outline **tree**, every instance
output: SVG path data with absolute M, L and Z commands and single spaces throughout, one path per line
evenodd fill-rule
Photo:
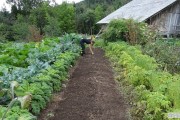
M 6 0 L 7 3 L 12 5 L 12 9 L 13 11 L 12 12 L 16 14 L 17 14 L 17 12 L 20 14 L 26 15 L 31 13 L 30 12 L 33 8 L 37 8 L 43 1 L 44 0 Z
M 85 15 L 84 13 L 84 21 L 83 21 L 85 25 L 85 28 L 84 28 L 87 33 L 92 34 L 94 27 L 95 23 L 96 23 L 95 19 L 95 15 L 94 10 L 90 10 L 90 8 L 86 13 Z
M 85 0 L 81 2 L 76 4 L 75 6 L 76 10 L 76 29 L 81 33 L 91 33 L 93 32 L 95 34 L 99 32 L 100 26 L 96 25 L 97 22 L 105 16 L 112 12 L 116 9 L 123 5 L 123 4 L 128 3 L 126 2 L 131 0 Z
M 1 40 L 3 40 L 3 41 L 8 39 L 11 40 L 15 40 L 13 38 L 13 34 L 12 25 L 14 24 L 14 20 L 15 20 L 13 16 L 7 11 L 5 10 L 7 9 L 2 9 L 4 10 L 0 12 L 0 32 Z
M 14 36 L 13 36 L 15 40 L 26 40 L 29 32 L 28 28 L 29 26 L 29 24 L 27 23 L 22 15 L 18 15 L 17 17 L 17 21 L 14 23 L 12 29 L 13 27 Z
M 49 16 L 47 16 L 48 22 L 48 24 L 44 27 L 44 31 L 46 36 L 53 36 L 51 37 L 56 36 L 60 36 L 61 34 L 61 29 L 60 29 L 58 20 L 56 18 Z
M 2 42 L 6 41 L 6 38 L 8 34 L 7 30 L 8 32 L 8 28 L 7 24 L 1 23 L 0 24 L 0 42 Z
M 87 9 L 86 12 L 76 15 L 76 28 L 78 31 L 79 32 L 84 34 L 88 34 L 86 33 L 91 34 L 95 32 L 96 31 L 94 31 L 96 27 L 95 28 L 96 21 L 97 23 L 96 18 L 96 13 L 98 14 L 100 14 L 96 11 L 95 13 L 95 10 L 89 9 Z
M 29 19 L 31 24 L 32 24 L 36 26 L 40 29 L 40 33 L 41 35 L 45 32 L 43 30 L 46 24 L 47 25 L 48 24 L 47 15 L 50 9 L 50 7 L 48 3 L 44 2 L 41 6 L 35 9 L 31 10 L 30 18 Z
M 54 14 L 56 17 L 59 23 L 59 27 L 60 27 L 62 33 L 70 33 L 75 32 L 75 9 L 73 5 L 74 4 L 69 4 L 65 2 L 62 3 L 62 4 L 55 7 L 54 10 Z
M 104 11 L 102 6 L 100 5 L 98 5 L 95 9 L 95 14 L 96 22 L 97 22 L 104 17 Z

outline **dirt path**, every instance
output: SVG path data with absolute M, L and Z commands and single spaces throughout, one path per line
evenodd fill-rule
M 120 93 L 117 88 L 117 86 L 114 80 L 113 79 L 113 75 L 112 68 L 109 63 L 107 59 L 108 58 L 103 57 L 104 53 L 101 49 L 95 49 L 95 55 L 91 55 L 88 53 L 82 57 L 81 57 L 77 66 L 72 74 L 68 83 L 66 87 L 60 95 L 54 97 L 58 99 L 48 106 L 51 107 L 46 110 L 42 114 L 39 118 L 39 120 L 95 120 L 127 120 L 126 111 L 126 106 L 122 97 Z M 51 108 L 55 108 L 52 111 Z

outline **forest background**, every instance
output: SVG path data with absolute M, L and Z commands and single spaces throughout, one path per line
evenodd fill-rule
M 6 0 L 7 4 L 11 5 L 11 12 L 7 11 L 5 7 L 0 13 L 0 42 L 7 41 L 37 41 L 41 40 L 43 36 L 55 37 L 63 35 L 67 33 L 71 33 L 92 34 L 97 34 L 100 28 L 100 26 L 96 24 L 99 20 L 120 7 L 131 0 L 85 0 L 78 3 L 71 3 L 63 2 L 62 4 L 58 5 L 55 0 Z M 51 2 L 55 5 L 50 5 Z

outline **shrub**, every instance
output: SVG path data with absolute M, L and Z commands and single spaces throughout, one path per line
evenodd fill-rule
M 16 23 L 13 25 L 14 39 L 19 40 L 26 40 L 27 36 L 29 33 L 29 32 L 28 28 L 29 24 L 24 22 L 22 23 L 17 23 L 19 22 Z
M 126 41 L 133 45 L 136 44 L 141 44 L 143 45 L 150 41 L 154 41 L 156 36 L 155 31 L 146 24 L 147 23 L 139 22 L 135 21 L 131 19 L 125 20 L 126 19 L 121 19 L 119 20 L 115 20 L 111 21 L 104 32 L 102 36 L 105 41 L 108 42 L 118 41 L 119 40 Z
M 34 25 L 30 25 L 29 27 L 28 25 L 28 30 L 29 32 L 27 36 L 26 36 L 28 41 L 33 41 L 38 42 L 42 40 L 43 36 L 43 35 L 40 34 L 40 30 L 35 26 Z
M 178 43 L 179 45 L 178 40 L 176 42 L 175 39 L 172 43 L 170 40 L 157 40 L 157 41 L 152 43 L 146 44 L 147 45 L 142 48 L 142 49 L 144 53 L 149 55 L 150 56 L 154 57 L 156 60 L 161 66 L 159 66 L 162 70 L 169 71 L 171 73 L 179 73 L 180 71 L 180 61 L 179 57 L 180 55 L 180 51 L 179 51 L 180 49 Z
M 45 33 L 45 35 L 51 37 L 52 36 L 53 37 L 57 36 L 57 37 L 61 35 L 61 30 L 59 26 L 57 25 L 59 24 L 57 19 L 49 16 L 47 17 L 48 19 L 48 25 L 45 25 L 44 29 L 43 29 Z

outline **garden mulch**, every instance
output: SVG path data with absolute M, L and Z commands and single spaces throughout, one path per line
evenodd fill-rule
M 71 70 L 69 79 L 67 83 L 63 85 L 63 88 L 61 92 L 54 94 L 52 101 L 48 105 L 46 109 L 42 111 L 41 115 L 38 118 L 38 120 L 128 120 L 127 111 L 127 106 L 125 101 L 118 88 L 118 84 L 114 81 L 114 74 L 111 66 L 109 61 L 104 55 L 104 51 L 99 48 L 94 49 L 95 53 L 94 56 L 90 54 L 88 49 L 86 50 L 86 54 L 80 58 L 75 67 Z

